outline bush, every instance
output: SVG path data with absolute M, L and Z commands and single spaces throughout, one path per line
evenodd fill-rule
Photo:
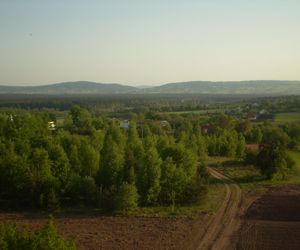
M 66 241 L 63 237 L 59 235 L 54 225 L 53 220 L 51 217 L 48 222 L 40 231 L 36 232 L 36 233 L 33 238 L 31 248 L 33 250 L 74 250 L 76 249 L 75 244 L 71 241 Z
M 105 210 L 110 211 L 114 209 L 115 209 L 116 205 L 116 197 L 117 191 L 116 186 L 112 185 L 114 186 L 112 186 L 108 188 L 103 188 L 101 185 L 100 190 L 100 207 L 104 209 Z
M 180 197 L 178 197 L 178 203 L 183 204 L 189 204 L 198 203 L 206 197 L 208 190 L 208 189 L 207 185 L 203 184 L 201 180 L 198 179 L 200 178 L 196 178 L 192 180 L 191 181 L 190 185 L 187 186 L 184 191 Z
M 23 229 L 18 231 L 15 225 L 1 225 L 0 228 L 0 249 L 3 250 L 8 250 L 12 249 L 17 250 L 22 249 L 26 250 L 31 248 L 32 241 L 29 234 L 27 230 Z
M 125 182 L 120 186 L 117 196 L 116 203 L 116 209 L 118 210 L 122 210 L 124 211 L 133 209 L 137 207 L 138 205 L 138 195 L 137 190 L 134 184 L 129 184 Z
M 40 191 L 39 200 L 39 206 L 40 208 L 52 211 L 59 209 L 60 205 L 59 195 L 60 185 L 59 181 L 58 179 L 54 177 L 49 177 L 43 184 L 39 186 L 39 193 Z
M 70 179 L 66 189 L 66 196 L 70 199 L 72 204 L 76 204 L 76 205 L 81 203 L 83 205 L 95 205 L 98 197 L 98 189 L 93 178 L 91 177 L 81 177 L 78 175 L 73 175 Z
M 247 165 L 256 165 L 257 163 L 257 158 L 258 152 L 251 150 L 246 150 L 246 152 L 244 160 L 244 164 Z
M 51 217 L 46 225 L 42 229 L 38 231 L 31 235 L 28 230 L 24 228 L 19 230 L 17 228 L 15 225 L 1 225 L 0 230 L 0 249 L 3 250 L 75 250 L 77 249 L 75 245 L 72 241 L 68 241 L 58 234 L 53 222 L 53 218 Z

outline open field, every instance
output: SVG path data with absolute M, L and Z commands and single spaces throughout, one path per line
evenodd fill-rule
M 299 122 L 300 120 L 300 113 L 298 112 L 292 112 L 294 113 L 290 112 L 292 113 L 282 113 L 276 114 L 274 119 L 275 123 L 282 123 Z
M 237 249 L 242 250 L 250 250 L 254 249 L 269 250 L 276 250 L 289 249 L 287 250 L 299 249 L 300 241 L 300 185 L 286 185 L 284 186 L 274 187 L 269 190 L 260 198 L 251 205 L 245 216 L 245 220 L 240 230 L 238 240 Z
M 239 184 L 242 190 L 247 191 L 265 189 L 265 188 L 270 186 L 270 185 L 274 186 L 288 184 L 300 184 L 300 151 L 289 151 L 288 153 L 296 163 L 295 169 L 293 169 L 289 176 L 286 180 L 265 180 L 260 173 L 260 171 L 253 166 L 249 165 L 244 166 L 242 162 L 236 162 L 220 158 L 219 161 L 220 164 L 217 164 L 217 170 L 229 177 L 237 183 Z
M 188 113 L 203 115 L 217 113 L 224 113 L 225 109 L 203 109 L 201 110 L 195 110 L 179 111 L 174 111 L 164 112 L 162 113 L 171 114 L 190 114 Z
M 67 238 L 73 238 L 80 249 L 96 250 L 103 249 L 185 249 L 185 247 L 191 240 L 194 231 L 204 227 L 209 215 L 205 214 L 197 216 L 197 218 L 184 217 L 176 218 L 143 217 L 117 216 L 90 216 L 70 215 L 66 215 L 56 216 L 55 223 L 59 231 Z M 47 222 L 47 215 L 37 214 L 32 213 L 0 213 L 0 221 L 8 223 L 15 223 L 18 225 L 25 225 L 32 229 L 37 229 Z

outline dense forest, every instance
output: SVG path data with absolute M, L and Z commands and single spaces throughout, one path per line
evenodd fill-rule
M 279 177 L 284 178 L 292 167 L 293 163 L 286 153 L 287 148 L 296 148 L 299 144 L 300 129 L 298 124 L 279 126 L 268 123 L 253 125 L 247 120 L 221 114 L 204 119 L 196 114 L 185 115 L 162 113 L 135 114 L 130 121 L 124 121 L 102 115 L 96 115 L 75 104 L 70 110 L 62 125 L 53 129 L 49 124 L 50 121 L 57 121 L 54 113 L 43 111 L 35 112 L 20 110 L 3 112 L 0 116 L 0 207 L 21 207 L 49 209 L 53 210 L 63 206 L 90 206 L 110 211 L 131 209 L 139 206 L 176 205 L 193 203 L 205 196 L 206 191 L 209 187 L 209 180 L 205 160 L 209 156 L 223 156 L 247 161 L 258 166 L 267 178 Z M 260 144 L 259 153 L 246 150 L 246 143 Z

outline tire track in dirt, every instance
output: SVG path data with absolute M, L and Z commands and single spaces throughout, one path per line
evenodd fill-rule
M 190 249 L 205 250 L 217 250 L 234 249 L 233 242 L 232 238 L 234 234 L 238 229 L 240 223 L 239 218 L 239 210 L 241 202 L 241 188 L 230 179 L 217 171 L 213 168 L 209 168 L 209 171 L 213 177 L 222 181 L 226 188 L 226 195 L 223 201 L 221 206 L 218 210 L 216 214 L 212 217 L 204 233 L 201 237 L 197 239 L 198 243 L 195 248 L 195 245 L 190 247 Z

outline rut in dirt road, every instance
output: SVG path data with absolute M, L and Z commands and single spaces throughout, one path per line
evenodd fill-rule
M 221 206 L 217 212 L 212 218 L 204 234 L 199 240 L 198 238 L 198 244 L 189 249 L 206 250 L 206 249 L 213 250 L 218 250 L 233 249 L 232 235 L 235 233 L 239 226 L 239 208 L 241 200 L 241 190 L 238 185 L 231 180 L 214 169 L 213 168 L 209 168 L 211 175 L 216 178 L 223 181 L 226 188 L 226 195 Z

